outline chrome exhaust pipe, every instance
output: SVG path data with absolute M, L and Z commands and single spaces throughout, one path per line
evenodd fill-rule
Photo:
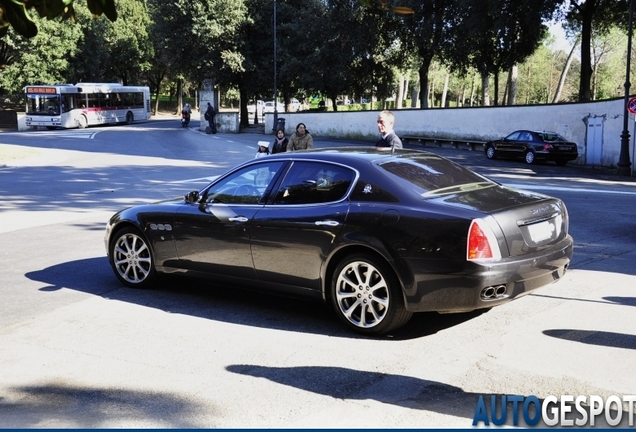
M 505 296 L 507 289 L 505 285 L 501 285 L 497 286 L 491 286 L 483 288 L 480 294 L 481 300 L 493 300 L 501 298 Z

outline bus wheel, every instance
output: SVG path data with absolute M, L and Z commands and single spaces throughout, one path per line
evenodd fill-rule
M 49 130 L 55 130 L 58 128 L 54 126 L 47 126 L 46 128 Z
M 81 130 L 82 129 L 86 128 L 88 123 L 86 117 L 83 115 L 81 115 L 78 119 L 78 126 Z
M 134 119 L 133 113 L 132 112 L 128 112 L 126 116 L 126 124 L 130 125 L 131 124 L 133 123 Z

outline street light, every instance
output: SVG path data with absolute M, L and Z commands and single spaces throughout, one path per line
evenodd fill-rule
M 273 54 L 274 62 L 274 109 L 273 126 L 272 130 L 275 131 L 277 126 L 278 119 L 278 115 L 277 106 L 278 106 L 277 99 L 277 40 L 276 36 L 277 30 L 277 4 L 276 0 L 274 0 L 273 19 L 273 34 L 274 56 Z
M 629 12 L 628 35 L 627 55 L 626 64 L 626 77 L 624 95 L 624 109 L 623 130 L 621 136 L 621 147 L 618 165 L 618 175 L 627 176 L 631 175 L 631 163 L 629 153 L 629 141 L 630 135 L 628 129 L 628 110 L 630 83 L 630 70 L 631 50 L 632 40 L 633 20 L 634 0 L 630 0 Z

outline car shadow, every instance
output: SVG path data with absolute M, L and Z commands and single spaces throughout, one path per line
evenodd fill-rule
M 106 257 L 96 257 L 62 263 L 40 270 L 27 273 L 26 278 L 46 284 L 39 290 L 51 292 L 66 288 L 111 299 L 155 308 L 167 312 L 189 315 L 211 320 L 272 329 L 319 334 L 348 338 L 366 338 L 347 329 L 329 306 L 321 302 L 280 296 L 260 291 L 258 286 L 233 286 L 226 284 L 216 284 L 184 277 L 162 277 L 153 289 L 134 289 L 123 286 L 115 277 Z M 404 326 L 392 332 L 372 339 L 392 341 L 408 340 L 428 336 L 470 320 L 482 314 L 481 310 L 468 313 L 454 314 L 418 313 Z

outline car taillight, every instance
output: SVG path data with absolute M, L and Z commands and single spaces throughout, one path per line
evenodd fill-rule
M 553 150 L 553 146 L 550 144 L 544 144 L 543 149 L 545 151 L 549 151 Z
M 467 260 L 495 260 L 501 258 L 501 253 L 495 236 L 492 230 L 483 219 L 474 219 L 469 228 L 467 246 Z

